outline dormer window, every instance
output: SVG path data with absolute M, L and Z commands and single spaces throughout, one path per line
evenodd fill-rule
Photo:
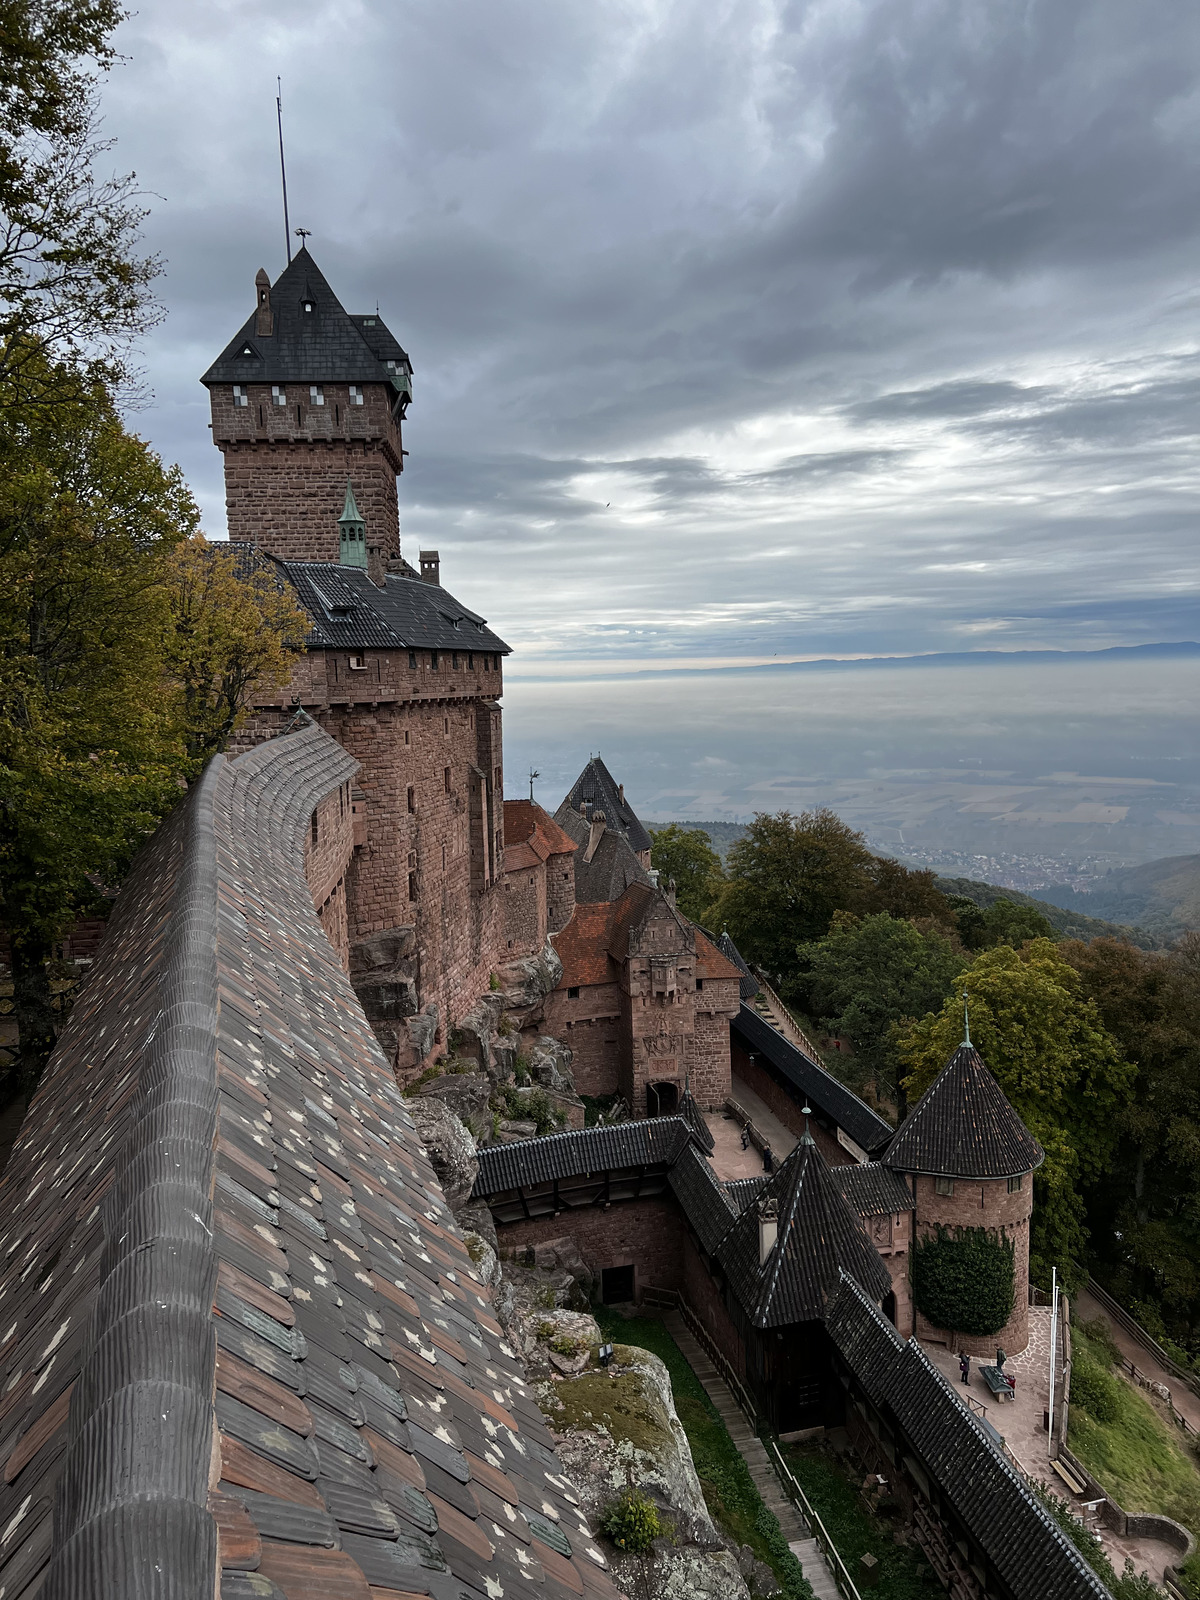
M 302 301 L 302 312 L 306 314 L 312 314 L 315 309 L 314 301 L 306 300 Z
M 324 406 L 325 402 L 322 388 L 313 384 L 310 388 L 310 404 L 314 406 Z
M 248 342 L 238 351 L 238 358 L 255 358 L 257 353 Z
M 286 405 L 286 393 L 284 387 L 280 385 L 272 385 L 272 404 L 282 407 Z
M 241 385 L 233 385 L 233 402 L 236 407 L 248 407 L 248 395 L 245 387 Z
M 370 317 L 366 317 L 362 320 L 364 326 L 372 327 L 376 326 L 376 318 Z
M 362 406 L 364 402 L 363 392 L 361 386 L 351 384 L 349 387 L 349 404 L 352 406 Z

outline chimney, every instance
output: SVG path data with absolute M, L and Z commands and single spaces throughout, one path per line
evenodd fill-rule
M 366 567 L 369 581 L 376 586 L 382 588 L 386 587 L 386 574 L 387 568 L 386 553 L 381 546 L 368 546 Z
M 778 1199 L 774 1197 L 767 1197 L 760 1201 L 758 1208 L 759 1232 L 759 1252 L 760 1266 L 765 1263 L 776 1245 L 778 1234 Z
M 676 880 L 672 877 L 668 881 L 665 891 L 665 895 L 669 904 L 673 909 L 676 905 L 676 901 L 677 887 Z
M 440 585 L 440 559 L 438 551 L 431 551 L 421 550 L 419 556 L 421 577 L 423 581 L 436 585 Z
M 584 857 L 585 864 L 590 863 L 601 840 L 606 830 L 606 814 L 602 811 L 594 811 L 592 815 L 590 834 Z
M 625 802 L 624 789 L 623 782 L 618 787 L 618 791 L 619 803 L 623 806 Z
M 270 281 L 264 269 L 260 268 L 256 275 L 256 307 L 255 334 L 259 337 L 273 337 L 273 313 L 270 300 Z

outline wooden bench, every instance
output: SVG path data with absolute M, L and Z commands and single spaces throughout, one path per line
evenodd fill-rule
M 1085 1483 L 1064 1463 L 1057 1459 L 1051 1459 L 1050 1464 L 1052 1469 L 1075 1495 L 1081 1497 L 1086 1489 Z
M 1014 1391 L 1007 1378 L 1001 1369 L 995 1366 L 981 1366 L 979 1370 L 984 1382 L 995 1397 L 1000 1400 L 1012 1400 L 1014 1396 Z

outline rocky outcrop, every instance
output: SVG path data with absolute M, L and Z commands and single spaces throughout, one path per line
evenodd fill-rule
M 410 1064 L 411 1034 L 405 1024 L 417 1011 L 417 957 L 415 927 L 404 926 L 384 930 L 352 945 L 349 954 L 351 982 L 366 1016 L 390 1063 L 401 1070 Z
M 481 1073 L 461 1072 L 448 1072 L 421 1085 L 417 1093 L 421 1099 L 439 1099 L 467 1128 L 477 1143 L 484 1144 L 490 1140 L 492 1131 L 492 1113 L 489 1103 L 493 1091 L 490 1079 Z
M 488 992 L 481 997 L 470 1011 L 457 1022 L 451 1032 L 450 1042 L 456 1056 L 477 1061 L 481 1071 L 493 1077 L 495 1073 L 493 1048 L 504 1003 L 499 992 Z
M 541 1035 L 536 1040 L 528 1056 L 529 1073 L 536 1083 L 549 1091 L 576 1095 L 575 1084 L 570 1070 L 574 1052 L 565 1044 L 550 1035 Z
M 619 1588 L 658 1600 L 750 1600 L 737 1555 L 730 1551 L 712 1521 L 695 1470 L 687 1437 L 674 1406 L 669 1374 L 659 1358 L 636 1347 L 616 1345 L 612 1365 L 602 1369 L 590 1360 L 582 1371 L 565 1373 L 554 1368 L 556 1354 L 569 1361 L 571 1345 L 599 1342 L 599 1328 L 591 1335 L 578 1324 L 591 1318 L 566 1320 L 561 1312 L 547 1315 L 537 1334 L 550 1375 L 538 1384 L 539 1401 L 555 1436 L 561 1461 L 580 1493 L 581 1508 L 593 1527 L 602 1522 L 610 1505 L 630 1486 L 651 1497 L 668 1532 L 643 1556 L 626 1555 L 614 1548 L 608 1552 Z
M 408 1101 L 408 1107 L 451 1210 L 454 1211 L 468 1200 L 479 1172 L 475 1141 L 469 1131 L 440 1099 L 422 1095 Z
M 419 1064 L 428 1056 L 434 1044 L 440 1019 L 439 1009 L 435 1003 L 430 1003 L 419 1014 L 406 1019 L 405 1026 L 407 1037 L 409 1061 L 414 1065 Z
M 535 1024 L 543 1016 L 545 998 L 559 983 L 563 971 L 562 962 L 549 939 L 540 955 L 522 958 L 506 964 L 498 970 L 499 990 L 506 1011 L 512 1012 L 522 1028 Z

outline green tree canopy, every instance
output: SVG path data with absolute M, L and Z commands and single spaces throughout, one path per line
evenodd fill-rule
M 1111 1166 L 1123 1118 L 1133 1092 L 1135 1071 L 1105 1027 L 1095 1003 L 1085 995 L 1079 973 L 1049 940 L 1035 940 L 1018 951 L 1004 945 L 979 953 L 939 1012 L 917 1021 L 899 1038 L 899 1054 L 909 1073 L 907 1088 L 911 1100 L 924 1092 L 962 1039 L 962 992 L 969 997 L 971 1037 L 1018 1114 L 1046 1151 L 1046 1161 L 1036 1177 L 1031 1272 L 1047 1283 L 1051 1263 L 1064 1270 L 1086 1243 L 1080 1186 L 1097 1181 Z
M 0 231 L 0 405 L 57 397 L 64 383 L 77 390 L 100 378 L 112 383 L 127 378 L 129 341 L 158 316 L 149 294 L 160 264 L 141 250 L 139 234 L 144 215 L 133 176 L 97 175 L 112 145 L 97 138 L 97 83 L 116 57 L 110 36 L 126 12 L 113 0 L 0 0 L 0 209 L 5 225 Z
M 836 913 L 828 937 L 799 947 L 800 964 L 807 969 L 802 982 L 809 1010 L 832 1031 L 846 1037 L 852 1045 L 864 1080 L 873 1079 L 879 1097 L 904 1101 L 895 1028 L 938 1009 L 953 990 L 964 961 L 945 936 L 935 930 L 921 931 L 912 923 L 884 912 L 858 919 L 846 913 Z
M 652 843 L 652 866 L 659 870 L 662 885 L 673 879 L 676 883 L 678 908 L 689 918 L 702 924 L 721 887 L 724 873 L 720 857 L 713 848 L 709 834 L 701 829 L 687 829 L 673 823 L 662 828 L 649 830 Z
M 1058 950 L 1079 974 L 1083 990 L 1137 1072 L 1135 1092 L 1121 1122 L 1119 1152 L 1113 1167 L 1088 1189 L 1087 1203 L 1096 1273 L 1157 1332 L 1200 1355 L 1200 936 L 1191 933 L 1169 952 L 1146 952 L 1119 940 L 1063 941 Z
M 728 880 L 710 915 L 717 928 L 727 927 L 744 957 L 773 973 L 788 974 L 795 970 L 797 944 L 824 936 L 835 910 L 857 908 L 873 888 L 872 856 L 860 836 L 828 809 L 795 815 L 785 810 L 773 815 L 757 814 L 743 837 L 734 844 L 728 856 Z
M 10 937 L 16 1006 L 21 1032 L 20 1088 L 28 1089 L 38 1076 L 53 1037 L 45 963 L 54 943 L 95 899 L 95 883 L 116 881 L 132 846 L 154 827 L 177 794 L 184 756 L 171 696 L 165 693 L 160 651 L 169 620 L 161 560 L 163 550 L 182 541 L 195 525 L 196 510 L 177 470 L 166 470 L 148 447 L 125 431 L 109 398 L 97 387 L 87 397 L 30 412 L 0 407 L 0 888 L 0 918 Z

